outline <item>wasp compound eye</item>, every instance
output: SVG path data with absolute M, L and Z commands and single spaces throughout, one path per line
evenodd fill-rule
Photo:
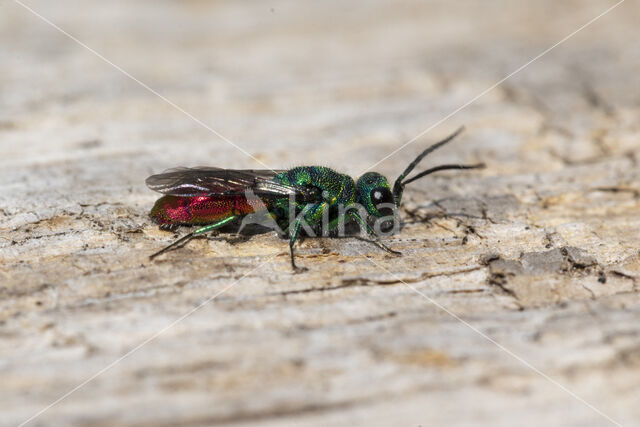
M 382 187 L 378 187 L 371 190 L 370 194 L 370 198 L 372 202 L 375 206 L 382 204 L 393 204 L 394 200 L 393 196 L 389 188 Z

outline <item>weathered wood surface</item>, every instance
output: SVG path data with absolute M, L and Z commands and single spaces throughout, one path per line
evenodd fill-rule
M 298 250 L 300 264 L 310 268 L 306 274 L 291 274 L 286 242 L 268 232 L 244 241 L 232 237 L 200 239 L 151 263 L 147 256 L 175 238 L 151 223 L 146 215 L 156 196 L 144 187 L 145 176 L 172 166 L 205 164 L 243 168 L 261 166 L 14 2 L 0 3 L 0 425 L 22 422 L 210 298 L 218 296 L 33 420 L 31 425 L 201 425 L 205 424 L 314 425 L 525 425 L 600 426 L 611 422 L 479 334 L 485 334 L 619 423 L 640 426 L 640 307 L 639 94 L 638 3 L 628 1 L 375 168 L 394 178 L 421 148 L 465 123 L 467 131 L 457 142 L 433 155 L 427 163 L 485 161 L 489 167 L 481 172 L 446 173 L 415 183 L 405 194 L 404 229 L 386 243 L 405 254 L 397 259 L 358 239 L 307 239 Z M 273 168 L 320 163 L 356 175 L 612 5 L 609 1 L 374 2 L 34 1 L 28 5 Z

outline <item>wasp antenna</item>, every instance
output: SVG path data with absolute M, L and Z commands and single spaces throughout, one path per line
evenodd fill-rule
M 442 165 L 431 168 L 424 171 L 402 182 L 403 186 L 404 185 L 408 184 L 421 178 L 432 173 L 444 170 L 450 170 L 455 169 L 460 170 L 467 169 L 465 170 L 472 169 L 481 169 L 485 167 L 485 163 L 480 163 L 473 165 L 457 165 L 453 164 L 447 165 Z
M 403 182 L 402 181 L 423 159 L 425 157 L 432 152 L 451 141 L 456 137 L 465 130 L 463 125 L 452 134 L 446 138 L 432 145 L 426 149 L 412 161 L 402 174 L 398 177 L 397 181 Z
M 462 126 L 454 132 L 454 133 L 442 140 L 432 145 L 426 149 L 412 161 L 400 176 L 395 180 L 393 193 L 396 201 L 396 205 L 399 205 L 404 185 L 408 182 L 403 182 L 403 180 L 423 159 L 425 157 L 432 152 L 451 141 L 466 129 Z M 413 178 L 414 180 L 418 178 Z

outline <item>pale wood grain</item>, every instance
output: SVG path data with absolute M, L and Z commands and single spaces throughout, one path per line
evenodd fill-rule
M 637 3 L 628 2 L 377 167 L 393 179 L 422 148 L 464 124 L 465 134 L 426 163 L 487 162 L 484 172 L 448 172 L 416 183 L 405 192 L 404 229 L 386 243 L 404 254 L 398 259 L 356 239 L 308 239 L 298 248 L 299 263 L 309 268 L 307 274 L 291 274 L 286 241 L 269 232 L 239 242 L 232 236 L 198 240 L 151 263 L 148 256 L 175 238 L 152 224 L 146 215 L 156 196 L 144 187 L 144 177 L 174 166 L 261 167 L 245 155 L 11 1 L 0 6 L 0 113 L 0 425 L 20 423 L 229 285 L 237 284 L 33 421 L 33 425 L 180 425 L 238 424 L 273 425 L 608 425 L 608 421 L 433 304 L 440 304 L 624 425 L 638 425 L 640 373 L 640 239 L 638 89 Z M 320 163 L 356 175 L 611 5 L 603 1 L 559 2 L 209 2 L 65 2 L 29 2 L 36 10 L 273 168 Z

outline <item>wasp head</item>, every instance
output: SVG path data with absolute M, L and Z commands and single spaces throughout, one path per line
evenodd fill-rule
M 461 127 L 450 136 L 428 147 L 411 162 L 395 182 L 392 191 L 386 178 L 378 173 L 372 172 L 365 173 L 357 180 L 358 201 L 366 210 L 370 218 L 379 222 L 379 230 L 385 232 L 389 231 L 399 224 L 398 212 L 401 202 L 404 189 L 406 185 L 432 173 L 444 170 L 459 169 L 479 169 L 484 167 L 483 163 L 472 165 L 448 164 L 432 167 L 409 178 L 407 177 L 426 156 L 435 150 L 451 141 L 464 129 Z
M 380 174 L 375 172 L 367 172 L 357 180 L 358 202 L 365 208 L 370 219 L 379 222 L 379 230 L 383 232 L 388 232 L 393 228 L 397 218 L 397 212 L 394 195 L 393 195 L 389 184 L 386 178 Z

